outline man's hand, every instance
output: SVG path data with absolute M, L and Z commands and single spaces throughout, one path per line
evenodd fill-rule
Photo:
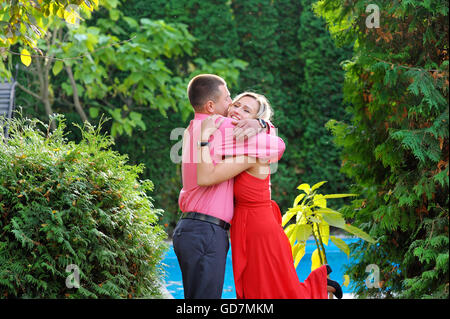
M 233 130 L 233 135 L 237 140 L 244 139 L 245 137 L 249 138 L 257 134 L 263 130 L 263 129 L 259 123 L 259 121 L 255 119 L 243 119 L 243 120 L 236 121 L 238 120 L 232 120 L 232 124 L 236 125 L 234 129 Z

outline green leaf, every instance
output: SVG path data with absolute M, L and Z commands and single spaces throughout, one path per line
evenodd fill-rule
M 110 13 L 110 19 L 113 21 L 117 21 L 120 17 L 120 11 L 116 9 L 111 9 L 109 13 Z
M 132 126 L 130 122 L 131 121 L 126 121 L 125 123 L 124 121 L 123 127 L 127 135 L 130 136 L 132 135 Z
M 122 19 L 126 21 L 130 28 L 137 29 L 139 26 L 138 22 L 134 19 L 129 17 L 125 17 Z
M 301 243 L 297 243 L 293 248 L 294 266 L 296 268 L 301 260 L 305 254 L 305 250 L 306 244 L 305 242 L 299 242 Z
M 322 251 L 318 252 L 320 251 L 316 248 L 312 254 L 311 259 L 312 263 L 311 267 L 311 271 L 313 271 L 323 265 L 322 264 L 320 261 L 320 259 L 319 252 L 323 260 L 325 259 Z
M 292 208 L 289 208 L 288 212 L 296 212 L 304 210 L 305 207 L 301 205 L 298 205 Z
M 318 194 L 314 196 L 313 201 L 313 205 L 316 206 L 323 208 L 326 208 L 327 204 L 326 200 L 322 194 Z
M 296 240 L 296 236 L 297 230 L 298 225 L 295 224 L 291 226 L 294 226 L 290 235 L 291 236 L 288 236 L 290 243 L 291 246 L 293 246 Z
M 303 224 L 301 225 L 297 225 L 297 228 L 296 237 L 299 242 L 304 241 L 305 241 L 310 237 L 312 233 L 312 229 L 311 225 L 307 224 Z
M 306 194 L 301 194 L 297 196 L 294 201 L 293 207 L 297 206 L 300 201 L 304 198 Z
M 302 190 L 307 194 L 309 195 L 310 193 L 310 185 L 305 183 L 302 184 L 297 187 L 297 189 Z
M 334 236 L 330 236 L 330 240 L 342 251 L 343 251 L 348 257 L 350 253 L 350 249 L 349 247 L 343 240 L 339 238 Z
M 320 218 L 319 218 L 314 215 L 309 215 L 308 217 L 307 215 L 307 220 L 313 223 L 317 223 L 317 224 L 321 223 L 321 222 Z
M 52 71 L 55 76 L 60 73 L 60 72 L 63 68 L 63 61 L 59 61 L 59 60 L 55 62 L 52 68 Z
M 320 209 L 315 211 L 316 213 L 320 214 L 323 218 L 329 225 L 343 229 L 346 226 L 345 221 L 341 213 L 334 211 L 330 209 Z
M 350 279 L 349 275 L 344 275 L 343 278 L 344 276 L 344 281 L 342 285 L 346 287 L 348 287 L 349 283 L 350 283 Z
M 89 109 L 89 113 L 91 118 L 97 118 L 99 114 L 99 108 L 95 107 L 90 107 Z
M 291 233 L 295 230 L 296 226 L 296 224 L 292 224 L 287 227 L 286 228 L 284 231 L 287 237 L 290 237 Z
M 358 196 L 358 194 L 328 194 L 323 197 L 327 199 L 332 198 L 340 198 L 354 196 Z
M 328 181 L 322 181 L 320 182 L 319 182 L 315 184 L 311 187 L 311 192 L 312 192 L 316 189 L 320 187 L 325 183 Z
M 133 112 L 130 112 L 129 116 L 133 122 L 142 122 L 142 114 L 137 112 L 131 111 Z
M 368 242 L 373 244 L 377 242 L 368 234 L 362 230 L 356 227 L 349 224 L 346 224 L 341 228 L 345 230 L 350 233 Z

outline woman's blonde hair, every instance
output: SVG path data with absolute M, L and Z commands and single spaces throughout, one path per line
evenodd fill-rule
M 239 100 L 243 97 L 248 96 L 253 98 L 257 101 L 259 105 L 259 109 L 256 115 L 257 118 L 260 118 L 266 121 L 270 120 L 273 114 L 273 110 L 266 97 L 260 94 L 252 92 L 243 92 L 235 97 L 233 100 L 233 104 L 234 103 Z

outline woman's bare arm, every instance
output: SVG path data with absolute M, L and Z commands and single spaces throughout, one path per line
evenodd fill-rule
M 246 156 L 231 157 L 226 159 L 226 160 L 215 165 L 212 162 L 210 155 L 210 151 L 208 147 L 202 147 L 198 152 L 197 177 L 197 184 L 200 186 L 208 186 L 220 183 L 234 177 L 244 171 L 255 165 L 256 161 L 254 158 L 250 158 Z

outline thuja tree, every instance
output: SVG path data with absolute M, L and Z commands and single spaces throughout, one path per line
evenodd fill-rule
M 61 116 L 51 119 L 57 122 L 57 130 L 51 131 L 50 126 L 36 119 L 30 120 L 19 117 L 10 123 L 10 139 L 0 143 L 0 297 L 41 298 L 130 298 L 159 296 L 160 262 L 166 246 L 163 239 L 167 236 L 156 222 L 162 210 L 155 209 L 148 194 L 153 188 L 152 181 L 139 179 L 143 166 L 127 165 L 127 157 L 111 150 L 112 138 L 100 134 L 100 128 L 88 126 L 81 128 L 82 140 L 78 143 L 67 141 L 64 134 L 65 120 Z
M 324 0 L 317 3 L 317 12 L 326 19 L 331 32 L 339 45 L 355 43 L 353 59 L 345 65 L 346 77 L 344 92 L 348 113 L 352 117 L 350 122 L 329 121 L 328 126 L 333 132 L 337 144 L 342 147 L 342 170 L 357 183 L 351 192 L 360 194 L 362 199 L 354 201 L 352 205 L 343 210 L 348 218 L 379 241 L 376 245 L 362 243 L 352 248 L 356 262 L 348 268 L 358 295 L 417 298 L 449 298 L 449 207 L 449 164 L 448 49 L 448 1 L 375 1 L 376 6 L 367 7 L 367 1 L 334 1 Z M 365 279 L 369 275 L 364 271 L 369 264 L 374 264 L 379 271 L 380 281 L 365 285 Z

